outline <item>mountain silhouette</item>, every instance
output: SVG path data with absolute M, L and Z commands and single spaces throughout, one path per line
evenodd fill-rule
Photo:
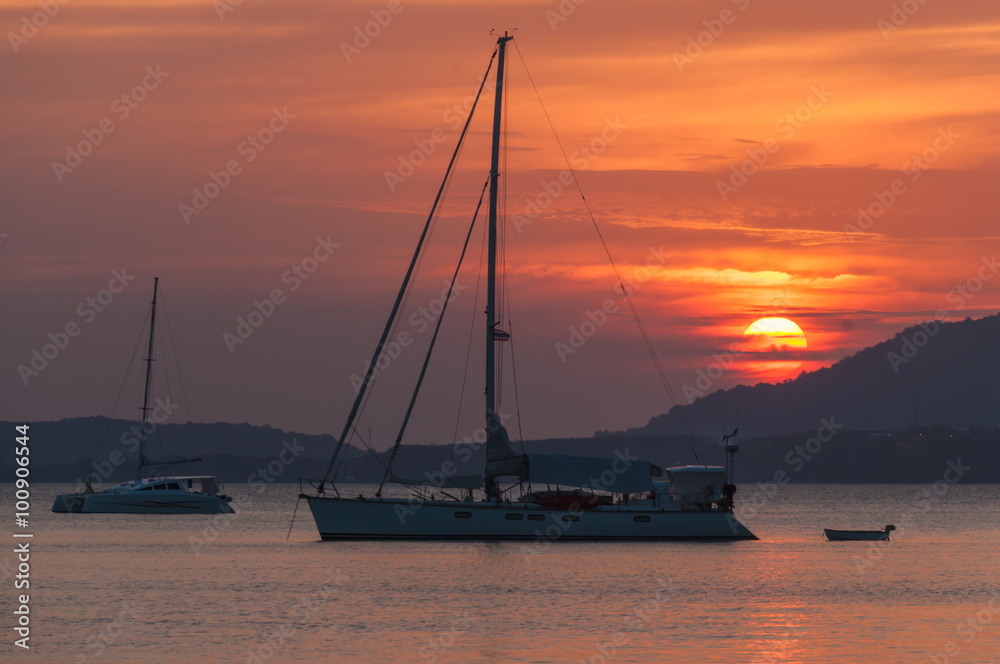
M 598 431 L 593 437 L 523 441 L 525 451 L 606 456 L 622 450 L 665 466 L 696 462 L 722 464 L 721 433 L 739 426 L 740 451 L 738 476 L 742 482 L 768 480 L 780 469 L 798 482 L 926 482 L 938 479 L 951 463 L 970 465 L 963 482 L 1000 482 L 1000 388 L 997 383 L 997 368 L 1000 364 L 1000 314 L 980 319 L 912 326 L 888 340 L 858 352 L 826 368 L 777 384 L 762 384 L 719 390 L 680 408 L 695 437 L 682 434 L 677 409 L 652 418 L 646 426 L 619 432 Z M 308 435 L 248 424 L 187 422 L 160 426 L 151 441 L 165 453 L 197 453 L 205 461 L 192 471 L 213 473 L 230 482 L 294 482 L 301 478 L 321 478 L 336 440 L 332 435 Z M 137 461 L 134 446 L 127 445 L 136 422 L 95 417 L 31 423 L 32 437 L 46 441 L 44 451 L 32 460 L 32 475 L 38 480 L 81 484 L 94 471 L 104 485 L 133 477 Z M 479 473 L 485 461 L 483 445 L 457 454 L 453 446 L 410 444 L 401 448 L 394 467 L 409 478 L 418 478 L 454 462 L 460 473 Z M 348 445 L 340 478 L 348 482 L 378 482 L 389 452 L 373 453 Z M 0 457 L 0 471 L 13 471 L 13 447 Z M 804 463 L 819 453 L 822 463 Z
M 741 437 L 788 434 L 816 430 L 822 418 L 832 418 L 849 429 L 898 431 L 914 425 L 940 425 L 957 429 L 996 427 L 1000 417 L 1000 384 L 997 370 L 1000 365 L 1000 313 L 988 317 L 954 322 L 931 321 L 905 329 L 890 339 L 862 350 L 830 366 L 781 383 L 740 386 L 707 394 L 684 406 L 676 406 L 666 414 L 653 417 L 646 426 L 618 433 L 635 436 L 681 434 L 682 430 L 677 410 L 681 411 L 693 434 L 718 437 L 725 419 L 731 428 L 739 426 Z

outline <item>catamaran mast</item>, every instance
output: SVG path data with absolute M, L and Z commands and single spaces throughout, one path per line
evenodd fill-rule
M 496 89 L 493 128 L 490 179 L 488 230 L 488 284 L 486 309 L 487 323 L 486 354 L 486 426 L 488 431 L 494 429 L 499 423 L 496 413 L 496 376 L 495 348 L 496 344 L 495 331 L 500 322 L 496 310 L 497 209 L 498 205 L 499 155 L 502 112 L 502 87 L 504 78 L 505 50 L 506 43 L 514 37 L 505 35 L 498 38 L 498 52 Z
M 151 308 L 149 342 L 146 363 L 147 363 L 142 411 L 141 426 L 139 434 L 139 460 L 137 478 L 141 479 L 142 469 L 145 464 L 145 449 L 147 415 L 150 408 L 148 404 L 151 386 L 151 367 L 153 360 L 154 339 L 158 277 L 154 277 L 154 290 Z

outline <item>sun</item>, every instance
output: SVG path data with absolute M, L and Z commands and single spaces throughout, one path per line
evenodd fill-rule
M 804 333 L 798 324 L 786 318 L 778 317 L 767 317 L 756 320 L 744 332 L 744 336 L 759 336 L 775 350 L 779 350 L 783 347 L 792 348 L 807 348 L 807 341 Z
M 746 361 L 745 368 L 759 378 L 773 380 L 785 379 L 794 375 L 802 366 L 801 354 L 808 346 L 805 334 L 799 325 L 789 319 L 780 317 L 766 317 L 754 321 L 744 332 L 745 341 L 741 345 L 741 350 Z

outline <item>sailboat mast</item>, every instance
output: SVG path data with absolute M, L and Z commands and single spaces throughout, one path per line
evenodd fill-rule
M 488 283 L 486 313 L 487 318 L 486 353 L 486 425 L 488 430 L 493 428 L 499 421 L 495 413 L 496 394 L 495 330 L 499 322 L 496 310 L 497 219 L 500 137 L 502 113 L 502 87 L 504 78 L 505 52 L 506 43 L 513 37 L 506 34 L 498 39 L 498 58 L 491 159 L 488 228 Z
M 139 446 L 139 462 L 138 466 L 137 479 L 141 479 L 141 475 L 145 459 L 145 449 L 147 414 L 150 409 L 148 404 L 151 386 L 151 368 L 153 356 L 157 291 L 158 287 L 158 278 L 154 276 L 154 290 L 151 308 L 149 342 L 147 356 L 145 360 L 147 364 L 145 380 L 141 427 L 139 434 L 140 445 Z

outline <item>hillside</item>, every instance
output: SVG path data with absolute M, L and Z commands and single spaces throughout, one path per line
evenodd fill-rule
M 703 434 L 718 433 L 724 413 L 740 412 L 738 424 L 743 436 L 779 435 L 815 430 L 821 417 L 835 417 L 849 429 L 898 431 L 913 425 L 940 425 L 962 429 L 971 427 L 994 428 L 1000 421 L 1000 383 L 997 379 L 1000 365 L 1000 314 L 976 320 L 968 319 L 959 322 L 926 324 L 931 336 L 920 326 L 909 327 L 889 340 L 863 350 L 830 366 L 778 384 L 762 384 L 715 391 L 681 408 L 693 432 Z M 670 413 L 653 417 L 646 426 L 623 432 L 627 435 L 645 436 L 680 433 L 676 407 Z
M 793 482 L 872 483 L 929 483 L 941 479 L 950 461 L 970 466 L 962 482 L 1000 482 L 1000 428 L 959 430 L 938 426 L 909 428 L 895 433 L 836 429 L 827 442 L 819 444 L 816 431 L 740 439 L 741 450 L 737 458 L 737 478 L 740 483 L 772 481 L 780 470 Z M 241 483 L 290 482 L 322 476 L 332 449 L 333 437 L 300 435 L 263 426 L 215 424 L 186 424 L 179 427 L 199 437 L 211 431 L 215 437 L 201 463 L 183 466 L 183 473 L 210 473 L 225 481 Z M 91 459 L 81 451 L 66 452 L 66 440 L 86 440 L 75 432 L 101 428 L 109 423 L 103 417 L 30 423 L 33 454 L 30 474 L 34 481 L 83 483 L 92 470 L 95 474 L 95 488 L 122 481 L 134 476 L 136 459 L 127 449 L 106 445 L 101 454 Z M 720 466 L 724 459 L 719 441 L 700 437 L 693 448 L 684 437 L 613 434 L 592 438 L 524 441 L 525 451 L 609 456 L 619 452 L 668 466 L 699 462 Z M 483 447 L 409 445 L 401 448 L 394 466 L 397 475 L 416 480 L 454 464 L 456 474 L 481 473 L 486 455 Z M 338 476 L 342 482 L 380 482 L 388 452 L 375 454 L 351 448 Z M 0 477 L 13 478 L 13 445 L 0 461 Z M 133 423 L 112 421 L 113 430 Z
M 525 451 L 609 456 L 624 451 L 664 466 L 696 462 L 722 464 L 719 436 L 724 413 L 738 410 L 741 448 L 737 475 L 741 482 L 769 480 L 780 470 L 799 482 L 933 482 L 957 459 L 971 466 L 962 481 L 1000 482 L 1000 386 L 996 380 L 1000 359 L 1000 315 L 980 319 L 907 328 L 890 340 L 865 349 L 828 367 L 776 385 L 741 386 L 707 395 L 682 409 L 695 437 L 693 444 L 681 434 L 676 410 L 652 418 L 646 426 L 622 432 L 600 432 L 589 438 L 524 441 Z M 184 471 L 213 473 L 228 481 L 294 481 L 322 476 L 336 442 L 332 435 L 303 435 L 263 425 L 191 422 L 162 425 L 151 439 L 150 456 L 198 453 L 204 461 Z M 31 423 L 33 477 L 39 481 L 82 481 L 92 470 L 107 483 L 129 478 L 136 468 L 134 422 L 91 417 Z M 459 474 L 478 473 L 484 465 L 483 447 L 403 445 L 394 467 L 397 474 L 416 479 L 453 461 Z M 387 456 L 348 446 L 339 476 L 343 481 L 378 482 Z M 818 454 L 816 434 L 828 423 L 835 425 L 830 439 Z M 12 477 L 13 449 L 0 456 L 1 477 Z M 20 422 L 3 422 L 9 431 Z M 815 453 L 800 453 L 805 445 Z

